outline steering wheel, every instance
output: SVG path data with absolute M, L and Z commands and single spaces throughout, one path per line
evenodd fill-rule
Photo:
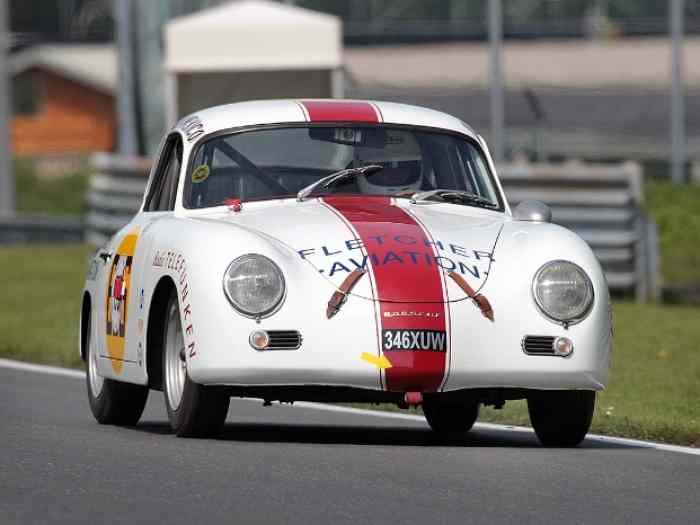
M 229 144 L 220 140 L 216 145 L 222 152 L 241 167 L 254 173 L 262 182 L 275 191 L 280 192 L 285 195 L 291 193 L 288 189 L 262 170 L 246 157 L 239 152 Z

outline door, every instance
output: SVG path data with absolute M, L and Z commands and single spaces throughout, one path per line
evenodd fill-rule
M 100 330 L 104 333 L 103 355 L 111 364 L 106 371 L 111 377 L 138 382 L 140 378 L 146 378 L 142 356 L 145 343 L 145 329 L 141 285 L 147 264 L 147 250 L 143 250 L 143 235 L 153 222 L 173 212 L 183 152 L 181 137 L 175 133 L 166 140 L 160 156 L 141 212 L 112 238 L 103 259 L 105 263 L 104 299 L 102 312 L 104 321 Z

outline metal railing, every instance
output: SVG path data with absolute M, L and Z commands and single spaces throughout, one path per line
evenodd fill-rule
M 659 293 L 658 270 L 658 247 L 656 225 L 643 212 L 643 177 L 640 165 L 632 162 L 610 165 L 573 163 L 559 164 L 512 164 L 499 167 L 499 175 L 510 204 L 514 207 L 523 200 L 534 199 L 543 201 L 552 208 L 553 221 L 574 231 L 590 245 L 603 267 L 610 289 L 616 292 L 632 292 L 638 301 L 657 300 Z
M 95 246 L 102 246 L 117 231 L 127 223 L 140 208 L 151 164 L 150 160 L 134 157 L 126 157 L 104 153 L 99 153 L 91 156 L 90 163 L 94 171 L 90 180 L 87 198 L 89 209 L 86 219 L 87 228 L 85 235 L 86 242 Z
M 512 164 L 499 166 L 499 174 L 510 203 L 514 208 L 521 200 L 532 199 L 541 200 L 552 207 L 553 221 L 578 233 L 592 248 L 600 261 L 612 292 L 633 293 L 637 301 L 656 300 L 659 294 L 656 226 L 642 213 L 643 193 L 641 166 L 634 163 L 607 165 L 596 165 L 577 163 L 558 164 Z M 140 206 L 150 164 L 148 160 L 100 154 L 93 157 L 92 162 L 96 172 L 91 179 L 88 197 L 90 210 L 86 220 L 86 241 L 93 245 L 103 245 L 111 235 L 128 222 Z
M 0 244 L 44 242 L 50 243 L 57 242 L 82 242 L 85 234 L 85 224 L 81 217 L 28 216 L 0 215 Z

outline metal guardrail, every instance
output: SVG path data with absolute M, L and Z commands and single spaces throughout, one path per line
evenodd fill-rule
M 37 216 L 23 216 L 0 216 L 0 245 L 16 243 L 43 242 L 83 242 L 85 231 L 84 221 L 80 218 Z
M 86 242 L 95 246 L 103 246 L 113 234 L 126 224 L 140 208 L 151 164 L 151 160 L 135 157 L 126 157 L 102 153 L 98 153 L 91 156 L 90 163 L 94 171 L 90 181 L 87 196 L 89 211 L 86 217 L 87 228 L 85 235 Z
M 630 162 L 610 165 L 593 165 L 574 162 L 562 164 L 512 164 L 499 167 L 499 176 L 512 208 L 525 199 L 540 199 L 552 208 L 553 222 L 560 224 L 576 232 L 590 245 L 603 267 L 610 289 L 617 292 L 633 292 L 638 301 L 657 300 L 660 292 L 658 277 L 658 243 L 655 223 L 646 217 L 642 210 L 643 200 L 643 177 L 641 168 L 638 164 Z
M 594 165 L 577 163 L 559 164 L 512 164 L 499 167 L 499 175 L 512 207 L 524 199 L 539 199 L 552 207 L 553 221 L 573 230 L 588 242 L 601 262 L 611 289 L 616 292 L 633 292 L 638 301 L 656 300 L 659 294 L 656 225 L 642 214 L 643 194 L 641 167 L 637 164 Z M 92 164 L 96 172 L 91 179 L 88 196 L 90 211 L 86 219 L 87 226 L 86 241 L 94 245 L 103 245 L 111 235 L 128 222 L 140 206 L 150 164 L 148 160 L 101 154 L 92 157 Z

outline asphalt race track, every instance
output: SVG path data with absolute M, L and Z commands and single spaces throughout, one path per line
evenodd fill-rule
M 700 456 L 590 440 L 574 450 L 540 448 L 532 432 L 478 428 L 460 441 L 438 442 L 421 420 L 336 412 L 289 405 L 263 408 L 258 401 L 233 400 L 224 436 L 216 440 L 179 439 L 169 434 L 161 392 L 152 392 L 141 424 L 134 428 L 101 427 L 91 418 L 83 379 L 0 368 L 0 521 L 3 525 L 45 523 L 123 523 L 192 524 L 233 523 L 368 524 L 516 523 L 520 524 L 700 523 Z

